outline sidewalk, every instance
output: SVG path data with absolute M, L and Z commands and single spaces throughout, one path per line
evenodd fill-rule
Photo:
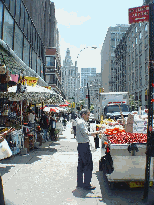
M 1 168 L 4 190 L 6 205 L 23 205 L 21 204 L 32 205 L 38 204 L 45 205 L 58 205 L 69 204 L 74 205 L 81 204 L 101 204 L 103 205 L 106 204 L 102 202 L 100 186 L 96 175 L 96 171 L 98 171 L 98 164 L 100 157 L 100 149 L 95 151 L 94 146 L 94 142 L 93 137 L 90 137 L 90 141 L 92 145 L 92 150 L 94 166 L 93 174 L 92 178 L 92 182 L 96 187 L 96 189 L 92 191 L 88 191 L 81 189 L 76 189 L 77 163 L 78 158 L 77 147 L 77 143 L 70 131 L 71 127 L 71 123 L 68 123 L 67 128 L 60 137 L 58 142 L 48 142 L 44 143 L 36 150 L 30 152 L 29 155 L 23 156 L 18 155 L 9 159 L 1 160 L 0 167 L 7 167 L 5 168 Z

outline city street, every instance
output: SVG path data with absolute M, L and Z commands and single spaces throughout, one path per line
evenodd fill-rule
M 149 199 L 147 203 L 142 201 L 143 192 L 143 188 L 131 189 L 127 188 L 126 186 L 118 185 L 112 190 L 110 190 L 106 177 L 99 170 L 100 149 L 95 150 L 93 137 L 90 137 L 91 148 L 93 156 L 94 167 L 92 179 L 92 184 L 96 185 L 96 189 L 92 191 L 86 191 L 82 189 L 77 189 L 76 186 L 77 150 L 77 143 L 73 136 L 71 133 L 71 123 L 68 123 L 65 131 L 63 131 L 63 135 L 60 135 L 59 141 L 55 142 L 46 142 L 38 149 L 29 153 L 29 155 L 21 156 L 20 155 L 14 156 L 9 159 L 2 160 L 0 164 L 3 182 L 5 199 L 6 205 L 33 205 L 37 204 L 48 205 L 59 205 L 67 204 L 71 205 L 84 204 L 99 204 L 106 205 L 114 204 L 121 205 L 126 204 L 139 205 L 146 204 L 150 205 L 154 204 L 153 193 L 154 195 L 153 188 L 149 188 Z

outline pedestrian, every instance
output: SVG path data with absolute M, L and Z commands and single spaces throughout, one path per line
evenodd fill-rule
M 50 136 L 51 140 L 55 140 L 55 132 L 56 124 L 56 120 L 54 118 L 54 113 L 51 113 L 49 125 L 50 127 Z
M 74 133 L 74 139 L 76 136 L 76 120 L 75 116 L 73 120 L 72 118 L 72 126 Z
M 43 134 L 44 132 L 43 138 L 45 142 L 48 141 L 47 132 L 48 132 L 49 124 L 49 120 L 46 114 L 45 113 L 44 111 L 42 114 L 41 122 L 41 126 L 43 129 Z
M 33 128 L 34 128 L 35 120 L 35 113 L 30 109 L 28 116 L 29 126 Z
M 92 156 L 89 143 L 89 135 L 94 136 L 97 134 L 101 133 L 101 131 L 89 132 L 88 129 L 88 125 L 87 121 L 89 120 L 90 113 L 88 109 L 82 109 L 80 113 L 81 117 L 82 118 L 77 120 L 76 129 L 76 139 L 78 143 L 78 148 L 77 146 L 78 154 L 78 158 L 77 177 L 77 188 L 82 188 L 88 190 L 92 190 L 96 188 L 96 187 L 91 185 L 91 180 L 92 176 L 93 166 Z M 84 175 L 84 183 L 83 180 L 83 173 Z

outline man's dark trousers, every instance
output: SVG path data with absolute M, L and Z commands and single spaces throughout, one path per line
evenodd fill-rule
M 93 166 L 91 150 L 90 149 L 89 143 L 78 143 L 78 159 L 77 176 L 77 186 L 80 187 L 86 186 L 90 186 L 90 182 L 91 182 Z M 84 174 L 84 184 L 83 181 L 83 172 Z

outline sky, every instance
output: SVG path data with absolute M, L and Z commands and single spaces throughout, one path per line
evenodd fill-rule
M 65 60 L 66 52 L 67 48 L 69 48 L 72 61 L 74 66 L 77 60 L 78 71 L 80 72 L 81 68 L 86 68 L 91 67 L 96 68 L 97 73 L 101 72 L 101 50 L 107 31 L 110 26 L 116 26 L 116 24 L 129 24 L 128 19 L 128 8 L 138 7 L 143 5 L 143 0 L 90 0 L 56 0 L 52 1 L 55 5 L 55 14 L 57 21 L 57 25 L 59 32 L 60 47 L 61 63 L 62 67 L 64 58 Z M 98 47 L 95 49 L 91 48 L 93 47 Z

